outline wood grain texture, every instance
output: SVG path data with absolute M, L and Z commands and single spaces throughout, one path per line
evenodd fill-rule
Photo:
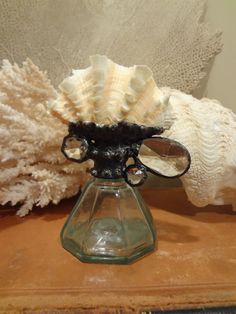
M 24 309 L 24 313 L 52 313 L 57 310 L 62 313 L 109 313 L 116 313 L 121 310 L 125 313 L 134 313 L 147 309 L 171 309 L 194 308 L 236 305 L 236 239 L 235 234 L 236 216 L 228 206 L 210 206 L 200 209 L 195 207 L 188 202 L 182 189 L 175 189 L 143 190 L 144 199 L 151 209 L 158 231 L 158 248 L 155 252 L 131 265 L 106 265 L 84 264 L 79 261 L 62 248 L 59 241 L 59 233 L 76 199 L 61 202 L 58 206 L 52 206 L 42 210 L 35 210 L 28 216 L 24 218 L 16 217 L 11 210 L 5 207 L 5 212 L 1 211 L 0 228 L 1 257 L 0 262 L 0 310 L 10 312 L 21 313 Z

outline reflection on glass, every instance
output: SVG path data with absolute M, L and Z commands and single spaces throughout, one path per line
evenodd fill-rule
M 129 185 L 133 186 L 137 186 L 143 184 L 147 177 L 147 176 L 146 172 L 145 167 L 142 166 L 130 165 L 126 168 L 126 180 L 129 184 Z
M 185 147 L 176 141 L 165 138 L 157 137 L 152 137 L 154 138 L 145 139 L 142 144 L 140 148 L 138 157 L 141 162 L 153 172 L 161 175 L 167 177 L 175 177 L 180 176 L 185 173 L 188 169 L 190 165 L 190 157 L 189 153 Z
M 86 155 L 88 147 L 86 140 L 82 139 L 78 139 L 75 137 L 71 136 L 67 138 L 66 139 L 63 146 L 63 151 L 67 158 L 68 157 L 70 159 L 79 161 L 84 159 Z

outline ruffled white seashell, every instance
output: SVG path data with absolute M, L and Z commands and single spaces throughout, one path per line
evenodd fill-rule
M 129 122 L 147 125 L 155 125 L 155 117 L 162 111 L 163 107 L 168 103 L 168 99 L 156 85 L 150 69 L 145 66 L 124 67 L 113 62 L 105 56 L 95 55 L 90 58 L 91 66 L 83 70 L 74 70 L 72 75 L 64 80 L 59 87 L 60 91 L 56 100 L 50 106 L 51 110 L 65 122 L 90 121 L 100 124 L 113 124 L 124 120 Z
M 230 110 L 224 107 L 216 100 L 205 99 L 198 100 L 190 95 L 187 95 L 179 91 L 168 88 L 162 88 L 162 92 L 170 96 L 169 102 L 170 110 L 170 114 L 174 120 L 170 129 L 165 131 L 163 135 L 176 140 L 186 146 L 190 153 L 192 161 L 190 169 L 181 179 L 182 182 L 189 199 L 194 205 L 202 207 L 211 204 L 219 205 L 228 204 L 232 204 L 236 209 L 236 115 Z

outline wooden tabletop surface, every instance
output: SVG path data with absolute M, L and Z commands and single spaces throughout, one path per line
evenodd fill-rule
M 116 313 L 120 312 L 127 313 L 160 309 L 178 309 L 236 305 L 236 215 L 229 206 L 210 206 L 203 208 L 196 208 L 188 202 L 184 191 L 180 188 L 173 189 L 150 189 L 141 191 L 145 201 L 151 209 L 156 225 L 158 233 L 158 249 L 153 253 L 130 265 L 114 265 L 86 264 L 82 263 L 62 248 L 59 241 L 59 233 L 76 199 L 62 201 L 58 206 L 50 206 L 44 209 L 36 209 L 29 215 L 24 218 L 20 218 L 7 208 L 1 208 L 0 231 L 0 313 L 20 312 L 29 313 L 52 313 L 53 309 L 57 313 L 109 313 Z

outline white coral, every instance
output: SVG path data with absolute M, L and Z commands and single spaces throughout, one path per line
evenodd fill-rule
M 13 205 L 19 203 L 23 203 L 17 213 L 20 217 L 26 215 L 32 208 L 34 204 L 41 207 L 45 206 L 50 202 L 57 203 L 62 199 L 76 194 L 86 175 L 84 169 L 85 166 L 68 162 L 60 152 L 60 146 L 63 138 L 67 132 L 67 126 L 63 124 L 49 113 L 46 105 L 48 101 L 54 99 L 56 93 L 54 89 L 47 78 L 46 73 L 41 72 L 28 58 L 21 68 L 16 64 L 12 65 L 4 59 L 2 69 L 0 73 L 0 184 L 0 203 L 3 205 L 9 202 Z

